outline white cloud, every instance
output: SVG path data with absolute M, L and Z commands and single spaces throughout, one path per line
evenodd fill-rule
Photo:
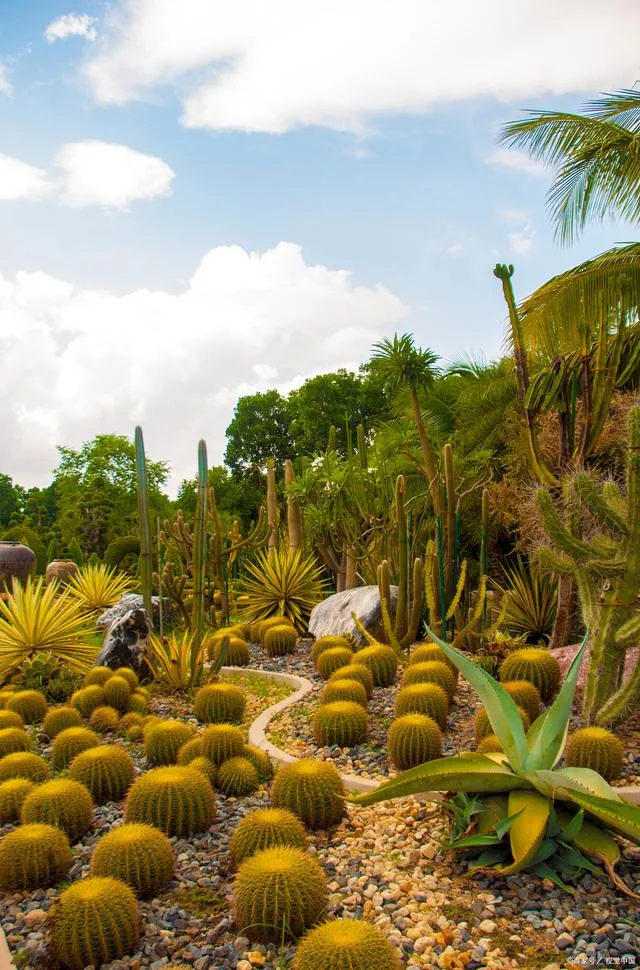
M 541 162 L 531 158 L 526 154 L 518 150 L 506 149 L 498 149 L 489 156 L 486 160 L 487 164 L 499 168 L 518 172 L 537 177 L 548 175 L 548 171 L 545 165 Z
M 457 255 L 463 251 L 464 248 L 461 242 L 456 242 L 452 244 L 447 248 L 447 253 L 453 255 Z
M 500 212 L 500 218 L 507 222 L 518 223 L 523 223 L 527 221 L 528 217 L 528 213 L 522 209 L 505 209 Z
M 14 281 L 0 277 L 0 348 L 4 377 L 0 387 L 0 411 L 3 415 L 1 470 L 26 485 L 46 482 L 57 461 L 56 443 L 75 447 L 99 432 L 131 434 L 136 423 L 142 424 L 149 454 L 169 459 L 173 467 L 173 485 L 195 473 L 197 441 L 203 436 L 208 441 L 210 462 L 220 462 L 224 449 L 224 434 L 238 396 L 276 385 L 285 390 L 300 384 L 306 377 L 342 366 L 354 367 L 368 357 L 372 343 L 395 330 L 410 309 L 383 286 L 356 286 L 347 271 L 307 265 L 298 246 L 283 242 L 265 253 L 248 253 L 236 246 L 220 247 L 207 252 L 185 289 L 177 294 L 139 290 L 123 296 L 80 289 L 42 273 L 18 273 Z
M 63 40 L 71 36 L 80 36 L 90 41 L 94 41 L 97 37 L 97 33 L 95 28 L 96 18 L 85 14 L 80 15 L 72 13 L 61 16 L 48 24 L 45 31 L 45 38 L 50 44 L 58 40 Z
M 363 133 L 370 119 L 382 113 L 423 112 L 435 105 L 473 97 L 523 102 L 524 98 L 608 89 L 629 83 L 638 71 L 637 37 L 640 30 L 640 6 L 632 0 L 565 0 L 524 0 L 508 5 L 505 0 L 395 0 L 325 0 L 324 4 L 289 0 L 183 0 L 179 5 L 168 0 L 119 0 L 106 16 L 101 47 L 84 68 L 97 100 L 122 104 L 160 86 L 175 85 L 183 96 L 184 120 L 188 126 L 279 133 L 305 124 Z M 578 50 L 589 55 L 569 56 Z
M 51 191 L 51 185 L 44 170 L 7 155 L 0 154 L 0 200 L 16 200 L 20 199 L 31 200 L 40 199 Z
M 162 159 L 136 151 L 126 146 L 94 140 L 65 144 L 56 155 L 53 163 L 64 172 L 59 189 L 63 203 L 71 207 L 98 205 L 107 208 L 124 210 L 134 201 L 151 199 L 169 195 L 174 173 Z
M 535 231 L 526 225 L 522 230 L 508 234 L 508 239 L 512 250 L 516 253 L 524 256 L 528 255 L 532 248 Z
M 0 94 L 10 97 L 13 92 L 13 85 L 10 83 L 7 66 L 0 62 Z

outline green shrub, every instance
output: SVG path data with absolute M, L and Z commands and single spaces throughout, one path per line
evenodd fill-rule
M 331 649 L 340 648 L 352 650 L 351 643 L 346 637 L 340 636 L 327 635 L 319 638 L 313 642 L 311 653 L 314 665 L 317 665 L 318 658 L 324 651 Z
M 175 764 L 180 748 L 193 737 L 194 731 L 193 727 L 183 721 L 168 719 L 151 725 L 144 731 L 145 753 L 148 762 L 155 766 Z
M 96 803 L 101 804 L 108 801 L 119 801 L 124 797 L 134 778 L 134 767 L 133 762 L 127 751 L 118 745 L 105 745 L 97 747 L 93 747 L 76 755 L 69 767 L 69 777 L 85 786 Z
M 263 784 L 269 781 L 273 776 L 273 765 L 267 753 L 254 745 L 245 744 L 242 753 L 242 757 L 246 758 L 253 764 L 257 771 L 259 783 Z
M 153 897 L 166 888 L 174 874 L 174 858 L 170 843 L 166 835 L 158 829 L 150 825 L 140 824 L 126 824 L 112 830 L 100 839 L 94 850 L 91 861 L 91 876 L 118 878 L 130 887 L 137 897 L 144 898 Z
M 131 696 L 133 691 L 126 677 L 114 675 L 106 681 L 103 687 L 105 703 L 123 713 L 128 710 Z
M 0 759 L 0 781 L 15 778 L 25 778 L 36 783 L 44 782 L 49 777 L 49 767 L 45 759 L 36 754 L 23 751 L 18 751 L 7 755 Z
M 500 665 L 499 674 L 500 681 L 529 681 L 537 688 L 543 701 L 549 702 L 557 691 L 560 683 L 561 669 L 558 661 L 550 650 L 542 648 L 522 648 L 514 651 L 506 657 Z
M 396 715 L 401 716 L 409 714 L 424 714 L 436 721 L 442 731 L 446 731 L 449 708 L 448 697 L 444 689 L 437 684 L 430 682 L 423 682 L 409 685 L 401 688 L 396 695 L 395 706 Z
M 349 665 L 354 661 L 354 656 L 353 651 L 348 648 L 342 647 L 337 647 L 323 651 L 318 658 L 316 665 L 318 672 L 323 679 L 327 680 L 336 670 Z
M 188 766 L 171 766 L 156 768 L 137 778 L 129 789 L 125 810 L 125 822 L 154 825 L 170 836 L 186 837 L 198 832 L 204 832 L 211 824 L 215 816 L 215 798 L 211 785 L 204 775 Z
M 132 693 L 139 688 L 139 679 L 135 672 L 129 667 L 118 667 L 113 673 L 113 675 L 121 677 L 126 680 Z
M 67 767 L 76 755 L 83 751 L 100 744 L 100 738 L 94 731 L 81 727 L 74 727 L 65 729 L 59 733 L 53 741 L 51 757 L 53 765 L 56 770 L 61 770 Z
M 280 846 L 258 852 L 245 860 L 239 867 L 234 884 L 233 903 L 235 922 L 241 931 L 249 930 L 252 938 L 281 942 L 282 937 L 295 939 L 320 920 L 325 912 L 328 900 L 328 892 L 324 873 L 317 861 L 305 851 L 287 846 Z
M 366 692 L 367 700 L 371 699 L 373 694 L 374 686 L 373 676 L 370 669 L 366 665 L 354 663 L 339 668 L 330 675 L 329 680 L 329 684 L 339 680 L 355 680 L 362 684 Z
M 59 829 L 45 824 L 22 825 L 0 839 L 0 888 L 8 892 L 23 891 L 30 891 L 51 886 L 65 875 L 71 863 L 72 856 L 68 839 Z
M 493 729 L 486 710 L 482 708 L 477 712 L 474 723 L 476 743 L 480 741 L 485 737 L 493 733 Z M 530 728 L 530 721 L 526 711 L 521 707 L 518 708 L 525 732 Z
M 16 727 L 7 727 L 0 730 L 0 758 L 15 752 L 28 751 L 32 746 L 32 742 L 30 737 L 24 729 Z
M 332 703 L 320 705 L 316 711 L 313 722 L 314 737 L 318 745 L 325 746 L 353 747 L 364 742 L 368 732 L 367 711 L 358 703 L 351 701 L 338 701 Z
M 89 719 L 90 728 L 98 732 L 103 733 L 111 732 L 116 730 L 120 717 L 119 712 L 114 708 L 107 706 L 102 706 L 94 709 Z
M 291 812 L 285 809 L 273 808 L 264 808 L 252 812 L 241 821 L 233 831 L 229 845 L 231 860 L 235 867 L 257 852 L 278 846 L 290 846 L 304 851 L 307 847 L 307 840 L 304 828 L 298 818 Z
M 240 756 L 229 759 L 221 764 L 217 773 L 217 788 L 224 794 L 230 796 L 243 796 L 255 791 L 259 784 L 257 770 L 249 759 Z
M 517 680 L 515 681 L 504 681 L 500 684 L 510 695 L 516 704 L 527 712 L 531 724 L 534 722 L 540 714 L 541 706 L 541 698 L 538 689 L 531 682 L 524 680 Z
M 201 687 L 195 695 L 194 708 L 197 719 L 206 723 L 219 723 L 238 724 L 242 722 L 246 706 L 246 697 L 244 693 L 238 686 L 228 683 L 214 683 Z
M 334 702 L 345 701 L 355 702 L 366 709 L 368 701 L 366 691 L 363 685 L 359 682 L 355 680 L 335 680 L 328 683 L 324 688 L 320 697 L 321 704 L 329 704 Z
M 399 770 L 403 771 L 442 756 L 442 738 L 440 730 L 435 720 L 423 714 L 408 714 L 398 718 L 391 724 L 388 736 L 389 754 L 392 764 Z
M 47 701 L 43 694 L 35 690 L 16 691 L 9 699 L 6 706 L 7 710 L 16 712 L 22 719 L 25 724 L 34 724 L 42 722 L 47 714 L 48 708 Z
M 73 693 L 69 701 L 69 705 L 77 709 L 83 717 L 89 718 L 94 709 L 105 704 L 106 700 L 103 687 L 98 684 L 91 684 Z
M 587 727 L 577 731 L 569 736 L 565 753 L 565 761 L 568 766 L 587 768 L 591 769 L 599 774 L 608 781 L 618 778 L 621 774 L 624 754 L 624 746 L 621 740 L 608 730 L 600 727 Z
M 357 919 L 333 919 L 310 931 L 301 941 L 297 948 L 292 970 L 401 970 L 401 962 L 392 945 L 377 926 Z
M 9 728 L 13 728 L 24 729 L 24 723 L 22 717 L 16 711 L 8 710 L 0 710 L 0 731 Z
M 281 766 L 276 773 L 273 781 L 271 797 L 274 807 L 290 809 L 307 827 L 313 829 L 326 828 L 339 822 L 345 813 L 345 793 L 343 783 L 337 770 L 332 763 L 307 759 L 301 759 L 295 762 Z
M 93 816 L 93 802 L 89 791 L 80 783 L 71 779 L 55 779 L 43 783 L 28 795 L 23 804 L 21 812 L 21 819 L 24 824 L 40 823 L 55 826 L 63 830 L 73 845 L 90 827 Z
M 450 702 L 455 694 L 456 680 L 449 666 L 441 661 L 431 661 L 409 665 L 405 670 L 402 681 L 402 687 L 418 683 L 435 683 L 445 691 Z
M 274 657 L 294 654 L 297 641 L 297 634 L 295 630 L 292 626 L 285 624 L 273 626 L 267 629 L 264 634 L 264 647 L 266 652 L 269 657 Z
M 130 888 L 118 879 L 99 877 L 84 878 L 62 892 L 52 907 L 49 922 L 52 948 L 55 955 L 64 967 L 70 970 L 80 970 L 89 965 L 99 968 L 134 951 L 140 935 L 136 899 Z
M 27 796 L 36 786 L 35 782 L 25 778 L 17 777 L 0 782 L 0 825 L 2 825 L 19 820 L 22 804 Z
M 49 711 L 44 719 L 43 728 L 44 733 L 51 739 L 55 738 L 59 733 L 67 728 L 82 726 L 82 717 L 80 711 L 76 708 L 69 706 L 61 706 L 63 707 L 54 708 Z
M 363 665 L 369 668 L 372 674 L 374 685 L 378 687 L 387 687 L 395 682 L 398 663 L 398 658 L 393 648 L 380 644 L 367 647 L 357 652 L 353 657 L 353 664 Z
M 227 724 L 214 724 L 205 729 L 202 735 L 202 754 L 218 766 L 233 757 L 242 756 L 244 744 L 243 732 L 237 727 Z
M 96 685 L 103 686 L 110 677 L 113 676 L 114 671 L 110 668 L 106 666 L 94 666 L 87 674 L 84 679 L 85 686 Z

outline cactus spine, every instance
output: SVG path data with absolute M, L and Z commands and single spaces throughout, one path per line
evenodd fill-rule
M 210 784 L 204 774 L 187 766 L 170 766 L 156 768 L 137 778 L 129 790 L 125 810 L 125 821 L 129 823 L 141 823 L 155 826 L 170 836 L 186 837 L 198 832 L 205 832 L 215 817 L 215 797 Z
M 333 919 L 310 931 L 298 945 L 293 965 L 293 970 L 402 970 L 399 958 L 390 942 L 377 927 L 361 920 L 351 919 Z
M 166 835 L 155 827 L 143 824 L 126 824 L 109 832 L 99 840 L 94 850 L 91 861 L 91 875 L 99 877 L 110 877 L 120 880 L 131 888 L 137 897 L 144 898 L 152 897 L 164 889 L 173 877 L 174 871 L 174 861 L 172 848 Z
M 500 665 L 499 674 L 501 681 L 529 681 L 537 688 L 543 701 L 549 702 L 558 690 L 561 676 L 560 666 L 556 658 L 549 650 L 542 648 L 522 648 L 511 653 Z
M 353 652 L 349 649 L 345 647 L 335 647 L 322 652 L 318 658 L 316 665 L 318 672 L 323 679 L 327 679 L 337 670 L 341 667 L 347 666 L 356 661 Z
M 338 771 L 332 763 L 305 759 L 281 766 L 275 775 L 272 787 L 272 802 L 275 807 L 289 809 L 308 827 L 312 829 L 326 828 L 339 822 L 345 813 L 344 787 Z
M 38 755 L 24 751 L 18 751 L 7 755 L 0 759 L 0 781 L 17 778 L 23 778 L 38 783 L 45 781 L 49 775 L 49 767 L 45 759 Z
M 203 686 L 196 692 L 194 703 L 194 711 L 198 720 L 207 723 L 219 723 L 238 724 L 242 722 L 246 705 L 246 698 L 244 693 L 237 685 L 225 683 L 216 683 Z
M 69 777 L 85 786 L 96 803 L 101 804 L 108 801 L 119 801 L 124 797 L 134 778 L 134 769 L 133 762 L 126 750 L 118 745 L 105 745 L 86 750 L 75 757 L 69 767 Z
M 93 816 L 93 801 L 87 789 L 80 783 L 71 779 L 54 779 L 36 787 L 26 798 L 21 808 L 21 821 L 25 824 L 44 824 L 56 826 L 64 831 L 72 844 L 80 838 L 90 827 Z
M 390 726 L 388 739 L 390 760 L 398 770 L 405 770 L 441 756 L 442 750 L 442 738 L 440 730 L 436 722 L 426 715 L 413 713 L 405 715 L 395 720 Z
M 134 433 L 137 491 L 138 515 L 140 535 L 140 577 L 144 607 L 146 611 L 149 625 L 153 627 L 152 588 L 153 566 L 147 473 L 143 436 L 141 427 L 137 426 Z
M 51 940 L 54 953 L 63 966 L 69 970 L 82 970 L 87 966 L 101 967 L 132 952 L 140 936 L 136 899 L 130 888 L 118 879 L 99 877 L 89 877 L 78 882 L 63 892 L 52 907 L 50 918 Z
M 10 754 L 17 752 L 26 752 L 31 748 L 32 744 L 31 738 L 23 728 L 17 727 L 5 727 L 0 730 L 0 759 Z
M 48 710 L 46 699 L 43 694 L 38 691 L 32 690 L 16 691 L 9 699 L 6 706 L 7 710 L 15 712 L 19 714 L 25 724 L 35 724 L 44 720 Z
M 448 665 L 439 661 L 431 661 L 408 665 L 404 673 L 402 683 L 403 688 L 411 684 L 424 683 L 434 683 L 441 687 L 446 693 L 450 703 L 455 693 L 456 685 L 455 678 Z
M 243 756 L 239 756 L 227 760 L 220 765 L 217 775 L 217 786 L 222 793 L 231 796 L 243 796 L 255 791 L 259 783 L 257 770 L 252 762 Z
M 49 738 L 53 739 L 63 730 L 70 727 L 78 727 L 82 726 L 82 717 L 80 711 L 76 708 L 64 706 L 49 711 L 44 719 L 43 728 L 44 732 Z
M 421 682 L 402 687 L 397 693 L 395 703 L 395 711 L 398 716 L 410 714 L 421 714 L 428 715 L 437 723 L 441 730 L 446 730 L 449 707 L 448 697 L 444 689 L 436 683 L 430 682 Z
M 588 727 L 577 731 L 569 737 L 565 752 L 565 760 L 567 765 L 592 769 L 608 781 L 619 777 L 622 770 L 624 747 L 622 741 L 608 730 L 598 727 Z
M 70 866 L 72 857 L 68 839 L 64 833 L 57 828 L 46 824 L 31 824 L 22 826 L 4 836 L 0 842 L 0 887 L 6 891 L 31 890 L 50 886 L 64 876 Z
M 266 808 L 256 810 L 244 818 L 233 831 L 229 846 L 232 862 L 235 867 L 258 851 L 279 846 L 290 846 L 304 851 L 308 847 L 304 828 L 298 818 L 291 812 L 285 809 Z
M 2 825 L 19 820 L 22 804 L 27 796 L 36 786 L 35 782 L 25 778 L 13 778 L 0 782 L 0 825 Z
M 352 664 L 366 666 L 371 672 L 375 687 L 389 687 L 395 680 L 398 663 L 398 658 L 396 653 L 392 648 L 382 644 L 367 647 L 357 652 L 353 657 Z
M 317 708 L 313 722 L 313 729 L 316 742 L 322 746 L 353 747 L 366 741 L 368 727 L 366 710 L 359 704 L 353 701 L 337 701 L 332 703 L 322 704 Z

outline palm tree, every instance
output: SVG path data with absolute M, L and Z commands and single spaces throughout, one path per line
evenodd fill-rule
M 439 477 L 433 449 L 420 408 L 419 391 L 431 389 L 438 372 L 436 366 L 438 358 L 431 350 L 416 348 L 411 334 L 394 335 L 392 340 L 387 338 L 374 344 L 370 365 L 372 371 L 378 374 L 383 380 L 388 390 L 393 393 L 399 393 L 405 390 L 409 391 L 412 414 L 418 433 L 424 466 L 424 473 L 428 481 L 435 516 L 439 515 L 441 511 Z

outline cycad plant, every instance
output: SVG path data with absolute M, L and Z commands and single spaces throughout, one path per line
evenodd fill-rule
M 88 672 L 95 660 L 98 649 L 88 640 L 94 629 L 92 620 L 86 615 L 77 599 L 73 597 L 68 587 L 59 594 L 56 585 L 44 586 L 44 579 L 28 580 L 24 586 L 16 584 L 6 600 L 0 600 L 0 682 L 6 679 L 9 674 L 22 668 L 25 662 L 38 655 L 50 655 L 79 673 Z
M 69 589 L 72 596 L 76 598 L 80 605 L 85 611 L 95 613 L 103 611 L 117 602 L 123 594 L 131 590 L 132 582 L 130 577 L 119 573 L 104 564 L 83 566 L 69 581 Z
M 524 638 L 528 642 L 549 641 L 553 627 L 557 601 L 557 582 L 552 575 L 539 573 L 529 567 L 522 559 L 518 559 L 516 565 L 504 568 L 506 583 L 503 587 L 497 581 L 494 585 L 503 593 L 502 608 L 502 625 L 513 635 Z
M 595 770 L 573 767 L 557 768 L 564 749 L 578 673 L 587 645 L 586 637 L 553 704 L 526 731 L 513 698 L 490 675 L 428 629 L 429 638 L 436 642 L 482 699 L 493 731 L 502 747 L 504 753 L 492 754 L 467 753 L 432 761 L 402 773 L 369 793 L 352 797 L 353 803 L 366 805 L 422 792 L 448 792 L 453 794 L 445 804 L 452 821 L 449 847 L 473 856 L 473 869 L 490 870 L 503 877 L 527 870 L 562 887 L 585 871 L 599 873 L 600 862 L 621 891 L 631 892 L 614 870 L 621 853 L 613 833 L 640 843 L 640 808 L 625 801 Z
M 301 632 L 306 630 L 309 617 L 314 606 L 321 601 L 327 590 L 327 584 L 314 558 L 304 557 L 299 549 L 273 549 L 270 556 L 262 552 L 258 553 L 257 561 L 245 564 L 246 574 L 243 583 L 243 590 L 247 598 L 243 618 L 249 621 L 276 616 L 284 616 Z

